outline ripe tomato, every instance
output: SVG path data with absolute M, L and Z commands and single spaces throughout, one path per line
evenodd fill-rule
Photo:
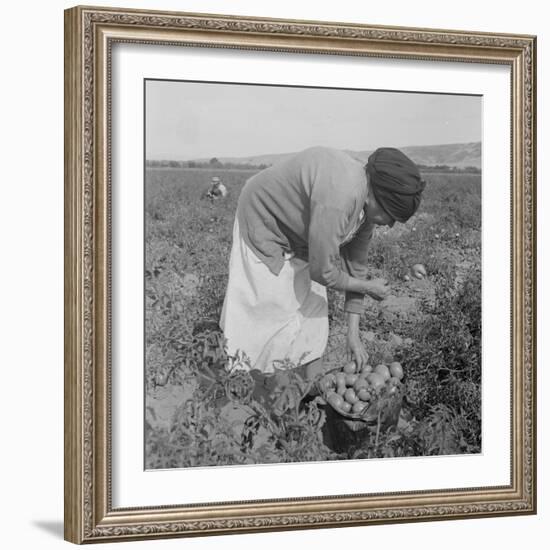
M 399 386 L 401 383 L 400 379 L 392 376 L 387 382 L 389 386 Z
M 418 279 L 422 279 L 427 276 L 427 273 L 425 267 L 421 264 L 416 264 L 411 267 L 411 272 L 414 277 Z
M 345 384 L 346 375 L 343 372 L 339 372 L 335 375 L 336 383 L 338 386 L 342 385 L 346 385 Z
M 400 363 L 396 361 L 397 362 L 392 362 L 389 369 L 392 376 L 397 378 L 400 380 L 403 378 L 404 374 L 403 369 Z
M 341 410 L 346 413 L 348 413 L 351 411 L 352 405 L 349 403 L 345 401 L 344 401 L 342 405 Z
M 344 396 L 345 401 L 353 405 L 354 404 L 359 400 L 355 391 L 353 388 L 348 388 L 345 393 Z
M 381 388 L 385 386 L 385 381 L 383 377 L 379 374 L 375 372 L 368 375 L 367 380 L 375 391 L 379 391 Z
M 365 378 L 360 377 L 356 382 L 354 385 L 354 388 L 356 392 L 360 391 L 363 388 L 368 388 L 368 383 Z
M 352 407 L 352 412 L 356 414 L 363 412 L 367 405 L 368 404 L 361 402 L 363 401 L 357 401 Z
M 378 364 L 380 365 L 377 365 L 374 371 L 375 373 L 380 375 L 384 380 L 384 381 L 388 380 L 391 376 L 390 371 L 387 366 L 383 364 Z
M 367 388 L 363 389 L 360 389 L 357 393 L 358 398 L 363 402 L 366 402 L 371 400 L 371 395 Z
M 344 401 L 342 397 L 336 393 L 332 392 L 327 396 L 327 400 L 330 405 L 334 408 L 341 411 Z
M 345 382 L 348 387 L 352 387 L 356 382 L 358 378 L 358 375 L 354 374 L 346 374 L 345 377 Z
M 343 372 L 346 374 L 355 374 L 357 369 L 357 367 L 355 361 L 350 361 L 350 362 L 346 364 L 343 368 Z
M 373 371 L 373 367 L 372 366 L 367 364 L 362 368 L 361 375 L 367 376 L 366 375 Z
M 337 386 L 337 390 L 336 391 L 338 395 L 343 396 L 345 393 L 347 389 L 345 385 L 346 384 L 342 384 Z
M 335 379 L 329 375 L 322 378 L 319 384 L 321 388 L 321 389 L 324 393 L 328 393 L 334 390 L 336 387 Z

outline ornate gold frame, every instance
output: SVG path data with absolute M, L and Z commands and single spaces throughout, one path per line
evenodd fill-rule
M 77 7 L 65 11 L 65 472 L 65 539 L 77 543 L 267 531 L 536 513 L 536 417 L 535 402 L 536 298 L 535 71 L 536 40 L 534 36 L 358 25 L 352 24 L 101 8 Z M 512 309 L 512 438 L 511 485 L 501 487 L 318 498 L 123 509 L 111 508 L 110 447 L 110 270 L 109 134 L 110 118 L 109 101 L 111 45 L 117 41 L 265 50 L 505 64 L 512 72 Z

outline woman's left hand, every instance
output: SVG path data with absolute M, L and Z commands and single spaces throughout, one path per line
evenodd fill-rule
M 358 333 L 353 331 L 348 333 L 347 338 L 347 356 L 348 360 L 355 360 L 358 368 L 360 369 L 367 364 L 368 360 L 368 355 Z

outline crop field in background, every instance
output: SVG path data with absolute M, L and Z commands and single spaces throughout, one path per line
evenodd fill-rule
M 198 466 L 380 457 L 478 453 L 481 448 L 481 175 L 473 174 L 426 173 L 427 183 L 420 209 L 406 224 L 397 224 L 392 228 L 378 228 L 370 246 L 371 277 L 386 277 L 392 288 L 391 296 L 379 304 L 367 298 L 367 307 L 359 328 L 372 364 L 399 360 L 405 372 L 406 398 L 398 425 L 384 432 L 368 433 L 349 439 L 343 448 L 330 448 L 324 437 L 327 424 L 336 420 L 317 399 L 300 408 L 288 406 L 276 419 L 259 403 L 227 399 L 227 395 L 239 394 L 246 381 L 229 378 L 224 367 L 228 362 L 217 325 L 224 297 L 235 209 L 241 187 L 254 172 L 245 170 L 148 168 L 146 173 L 145 234 L 145 292 L 146 464 L 148 469 Z M 329 291 L 330 335 L 325 360 L 337 366 L 345 362 L 345 322 L 342 293 Z M 212 176 L 219 176 L 229 191 L 227 199 L 212 201 L 204 197 Z M 422 280 L 406 280 L 406 263 L 424 263 L 429 277 Z

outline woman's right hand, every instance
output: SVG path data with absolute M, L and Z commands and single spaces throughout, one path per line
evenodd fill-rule
M 386 279 L 378 278 L 365 281 L 365 293 L 374 299 L 380 301 L 384 300 L 388 296 L 390 292 L 390 288 L 388 284 Z

